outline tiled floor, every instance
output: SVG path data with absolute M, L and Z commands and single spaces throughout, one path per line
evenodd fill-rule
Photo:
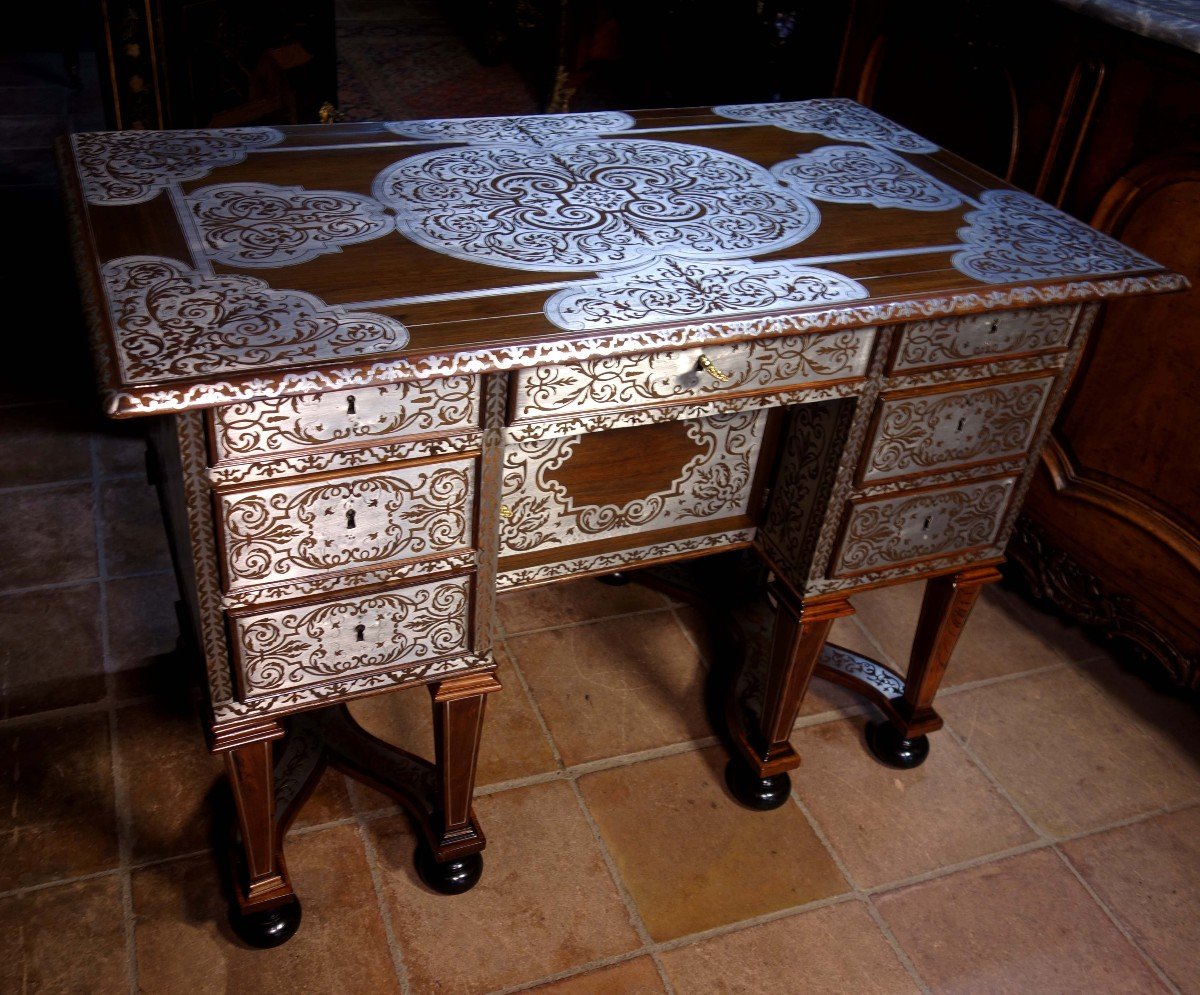
M 1123 672 L 1100 647 L 1004 590 L 989 590 L 976 609 L 938 702 L 947 722 L 926 765 L 910 773 L 881 768 L 866 755 L 861 734 L 868 710 L 845 692 L 817 681 L 804 704 L 794 740 L 804 757 L 789 804 L 769 814 L 739 809 L 721 787 L 724 756 L 706 724 L 702 695 L 710 650 L 701 615 L 643 587 L 577 582 L 502 598 L 502 692 L 489 703 L 476 808 L 489 837 L 484 877 L 475 891 L 450 899 L 425 890 L 410 865 L 415 840 L 405 819 L 380 795 L 331 773 L 308 803 L 288 839 L 288 862 L 305 907 L 302 931 L 281 950 L 250 951 L 230 935 L 211 842 L 221 763 L 206 753 L 188 679 L 175 647 L 174 587 L 151 490 L 142 476 L 139 430 L 97 419 L 75 305 L 66 291 L 41 300 L 36 329 L 60 328 L 52 377 L 14 355 L 0 377 L 0 812 L 0 992 L 469 992 L 539 990 L 558 992 L 1200 992 L 1200 753 L 1195 711 Z M 45 234 L 21 262 L 20 280 L 69 271 L 54 206 L 48 151 L 19 143 L 85 121 L 50 60 L 0 66 L 0 83 L 39 98 L 0 123 L 9 146 L 0 185 L 11 226 Z M 898 664 L 911 631 L 918 591 L 899 587 L 857 598 L 858 616 L 837 623 L 835 640 Z M 417 690 L 359 703 L 358 719 L 387 740 L 429 752 L 428 696 Z M 372 0 L 345 0 L 347 40 L 386 38 Z M 369 108 L 397 92 L 367 79 L 356 95 Z M 374 48 L 364 46 L 346 71 L 370 77 Z M 44 347 L 44 335 L 19 337 L 33 354 Z

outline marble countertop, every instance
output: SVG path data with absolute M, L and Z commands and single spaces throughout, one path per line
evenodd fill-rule
M 1200 0 L 1056 0 L 1062 5 L 1105 22 L 1149 38 L 1200 54 Z

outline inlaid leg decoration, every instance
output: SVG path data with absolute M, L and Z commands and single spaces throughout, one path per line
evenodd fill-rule
M 230 922 L 235 933 L 249 945 L 265 948 L 281 945 L 296 932 L 301 920 L 301 908 L 288 878 L 282 852 L 283 825 L 277 821 L 272 740 L 284 735 L 282 727 L 274 723 L 260 732 L 263 737 L 246 745 L 229 749 L 225 754 L 226 767 L 236 807 L 239 845 L 233 849 L 234 863 L 233 886 L 236 908 L 231 911 Z
M 740 675 L 726 701 L 726 722 L 735 753 L 726 768 L 726 783 L 734 798 L 751 809 L 768 810 L 782 806 L 790 794 L 791 780 L 787 772 L 800 765 L 800 758 L 789 741 L 800 706 L 834 620 L 854 611 L 844 596 L 799 604 L 782 584 L 772 584 L 770 590 L 777 605 L 770 656 L 760 690 L 752 680 L 743 680 L 754 661 L 743 659 Z
M 994 565 L 973 568 L 951 575 L 931 579 L 927 583 L 902 696 L 891 700 L 886 719 L 868 726 L 866 732 L 867 743 L 874 756 L 883 763 L 902 769 L 914 768 L 924 762 L 929 752 L 928 733 L 941 728 L 944 720 L 933 710 L 932 704 L 959 636 L 983 586 L 1001 578 Z

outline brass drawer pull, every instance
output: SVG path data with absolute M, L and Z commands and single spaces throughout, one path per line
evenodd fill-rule
M 699 365 L 702 370 L 707 373 L 720 383 L 724 383 L 730 381 L 730 376 L 718 368 L 707 356 L 702 354 L 699 359 Z

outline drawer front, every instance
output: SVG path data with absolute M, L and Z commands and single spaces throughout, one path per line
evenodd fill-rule
M 861 476 L 862 483 L 873 483 L 907 475 L 927 473 L 1026 453 L 1054 381 L 1053 376 L 938 394 L 885 399 L 880 402 L 874 431 L 865 452 Z
M 214 409 L 213 438 L 217 461 L 251 456 L 278 455 L 338 444 L 372 442 L 385 438 L 475 430 L 479 428 L 479 382 L 477 377 L 458 376 L 437 380 L 359 388 L 233 404 Z
M 875 335 L 874 327 L 849 331 L 696 348 L 539 367 L 516 374 L 512 410 L 514 423 L 562 415 L 594 412 L 765 391 L 789 389 L 864 376 Z
M 227 588 L 231 589 L 409 558 L 441 555 L 473 546 L 473 508 L 476 483 L 476 460 L 472 458 L 440 463 L 401 467 L 372 473 L 217 494 L 218 518 Z
M 471 576 L 461 576 L 359 596 L 231 618 L 235 662 L 241 696 L 246 700 L 286 692 L 468 652 Z
M 972 549 L 992 546 L 995 542 L 1015 484 L 1014 477 L 943 488 L 920 493 L 865 500 L 852 504 L 830 575 L 845 576 L 887 568 L 921 560 L 947 556 Z
M 1078 308 L 1067 306 L 944 318 L 914 322 L 901 327 L 897 352 L 890 369 L 895 372 L 907 371 L 954 364 L 967 361 L 991 359 L 1009 354 L 1023 354 L 1064 349 L 1070 340 Z

